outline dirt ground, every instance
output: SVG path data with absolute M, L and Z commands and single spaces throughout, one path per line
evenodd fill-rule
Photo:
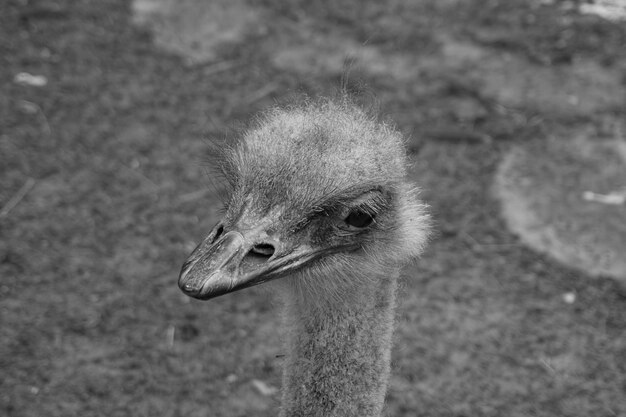
M 192 301 L 178 290 L 176 280 L 182 261 L 220 216 L 219 185 L 204 155 L 208 137 L 227 137 L 260 109 L 304 95 L 332 94 L 342 82 L 367 106 L 376 106 L 406 134 L 414 163 L 412 173 L 431 209 L 438 231 L 420 262 L 404 272 L 386 411 L 388 416 L 626 416 L 626 292 L 623 283 L 603 275 L 595 278 L 527 248 L 507 228 L 492 190 L 494 174 L 508 150 L 585 129 L 614 134 L 625 121 L 626 23 L 583 14 L 572 1 L 320 1 L 240 0 L 230 7 L 196 15 L 200 25 L 216 13 L 222 26 L 203 26 L 210 43 L 197 42 L 197 34 L 169 30 L 172 21 L 138 17 L 137 3 L 146 11 L 152 3 L 117 0 L 82 1 L 4 0 L 0 5 L 0 415 L 9 417 L 72 416 L 274 416 L 278 407 L 282 348 L 276 311 L 270 295 L 256 287 L 207 302 Z

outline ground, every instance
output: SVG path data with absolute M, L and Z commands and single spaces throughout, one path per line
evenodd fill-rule
M 252 288 L 207 302 L 188 299 L 175 286 L 179 269 L 187 254 L 220 217 L 219 184 L 203 154 L 211 137 L 231 137 L 257 110 L 304 95 L 332 94 L 343 82 L 366 106 L 376 107 L 406 134 L 413 163 L 412 174 L 436 222 L 436 233 L 421 260 L 404 272 L 386 412 L 388 416 L 626 416 L 626 292 L 620 277 L 591 273 L 528 247 L 507 226 L 495 177 L 512 155 L 540 151 L 583 130 L 623 139 L 626 24 L 581 13 L 573 1 L 393 1 L 283 2 L 273 0 L 217 1 L 195 17 L 203 38 L 176 19 L 193 0 L 165 12 L 152 1 L 7 0 L 0 5 L 0 375 L 0 414 L 8 416 L 274 416 L 278 407 L 282 348 L 275 306 L 262 288 Z M 24 79 L 23 72 L 46 78 Z

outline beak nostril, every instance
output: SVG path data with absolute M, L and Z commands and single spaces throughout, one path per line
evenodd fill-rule
M 215 243 L 223 233 L 224 232 L 224 228 L 223 225 L 220 225 L 215 234 L 215 235 L 212 240 L 211 244 Z
M 258 244 L 253 246 L 250 252 L 256 255 L 268 258 L 274 255 L 275 249 L 273 245 L 263 243 L 265 244 Z

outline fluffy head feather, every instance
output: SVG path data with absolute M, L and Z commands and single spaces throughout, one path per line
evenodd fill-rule
M 346 298 L 368 276 L 381 276 L 388 269 L 408 262 L 418 256 L 424 246 L 428 232 L 428 220 L 424 205 L 419 202 L 416 189 L 406 180 L 407 162 L 402 136 L 392 126 L 380 122 L 350 103 L 348 100 L 308 102 L 297 107 L 275 108 L 262 115 L 240 141 L 223 153 L 221 168 L 232 188 L 224 224 L 235 223 L 243 217 L 250 223 L 263 220 L 267 225 L 267 233 L 280 235 L 281 240 L 291 245 L 306 244 L 314 248 L 355 243 L 358 249 L 329 255 L 303 268 L 294 276 L 284 280 L 307 299 Z M 365 213 L 373 218 L 372 223 L 365 228 L 351 227 L 345 220 L 354 212 Z

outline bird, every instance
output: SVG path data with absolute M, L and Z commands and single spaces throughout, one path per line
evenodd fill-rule
M 393 124 L 356 105 L 353 99 L 345 96 L 311 99 L 266 110 L 232 143 L 220 150 L 216 165 L 225 178 L 230 190 L 223 217 L 183 264 L 178 282 L 180 289 L 189 296 L 204 300 L 263 283 L 279 298 L 286 353 L 283 361 L 281 417 L 381 416 L 390 375 L 390 361 L 399 276 L 403 267 L 418 258 L 427 242 L 431 227 L 427 205 L 420 200 L 418 187 L 408 179 L 408 159 L 403 136 Z

